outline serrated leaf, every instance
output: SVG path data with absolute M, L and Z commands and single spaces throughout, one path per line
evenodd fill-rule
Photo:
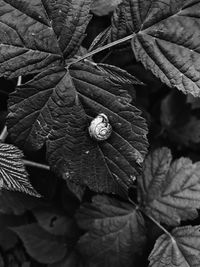
M 200 226 L 188 226 L 184 227 L 175 228 L 171 233 L 171 237 L 165 234 L 159 237 L 149 257 L 150 262 L 149 267 L 164 267 L 168 266 L 173 267 L 198 267 L 200 264 Z
M 66 59 L 70 58 L 75 55 L 79 48 L 85 35 L 85 31 L 91 17 L 89 13 L 92 0 L 61 0 L 57 1 L 51 0 L 42 0 L 43 3 L 47 11 L 49 19 L 52 20 L 52 26 L 58 39 L 59 45 L 61 50 L 63 54 Z
M 172 225 L 178 225 L 181 220 L 190 220 L 195 218 L 198 214 L 196 209 L 200 207 L 200 177 L 199 179 L 200 166 L 199 162 L 193 164 L 189 158 L 181 158 L 171 163 L 172 157 L 170 150 L 166 148 L 162 148 L 156 150 L 149 155 L 145 161 L 143 176 L 138 179 L 139 189 L 139 200 L 140 204 L 148 214 L 154 217 L 157 221 Z
M 132 84 L 136 82 L 134 78 L 114 66 L 115 72 L 102 71 L 104 64 L 98 65 L 84 64 L 80 63 L 72 66 L 69 71 L 58 67 L 50 69 L 40 74 L 31 81 L 21 86 L 10 97 L 9 104 L 8 127 L 9 132 L 14 141 L 20 146 L 35 149 L 40 149 L 46 142 L 47 148 L 47 156 L 51 166 L 66 179 L 70 180 L 76 183 L 88 186 L 94 191 L 117 192 L 128 189 L 135 182 L 135 177 L 141 169 L 141 164 L 147 151 L 147 127 L 144 119 L 140 116 L 141 112 L 136 108 L 130 104 L 131 98 L 125 89 L 134 89 Z M 88 127 L 91 120 L 100 113 L 106 113 L 113 128 L 113 132 L 109 139 L 103 142 L 98 142 L 91 139 L 88 133 Z
M 12 145 L 3 143 L 0 143 L 0 178 L 1 188 L 2 188 L 13 191 L 17 191 L 29 194 L 30 195 L 38 197 L 40 196 L 35 190 L 32 186 L 28 178 L 28 174 L 27 173 L 22 159 L 23 155 L 22 151 L 20 150 L 16 147 Z
M 91 8 L 92 13 L 93 13 L 98 16 L 103 16 L 107 15 L 111 12 L 113 12 L 116 7 L 123 1 L 121 0 L 109 0 L 111 1 L 103 0 L 94 0 L 92 5 Z
M 41 0 L 0 0 L 0 75 L 9 78 L 13 78 L 22 75 L 38 72 L 48 66 L 56 64 L 62 60 L 62 54 L 58 45 L 57 39 L 52 28 Z
M 199 14 L 200 2 L 195 0 L 170 0 L 162 1 L 158 0 L 154 1 L 138 0 L 125 0 L 123 5 L 119 5 L 118 15 L 115 14 L 113 25 L 113 32 L 112 34 L 115 38 L 119 36 L 135 33 L 135 34 L 132 40 L 132 49 L 137 60 L 142 62 L 145 67 L 150 70 L 168 86 L 175 87 L 185 93 L 190 93 L 195 96 L 200 96 L 200 91 L 199 66 L 200 56 L 198 48 L 200 44 L 199 38 L 200 28 L 200 16 Z M 127 14 L 122 16 L 120 13 Z
M 35 0 L 0 0 L 0 58 L 0 76 L 3 76 L 7 78 L 13 78 L 22 75 L 41 72 L 43 70 L 48 67 L 64 64 L 64 58 L 69 59 L 77 52 L 84 37 L 84 33 L 90 18 L 89 13 L 91 0 L 61 0 L 57 1 Z
M 80 238 L 79 243 L 79 248 L 82 253 L 90 263 L 95 263 L 96 267 L 104 266 L 105 267 L 111 267 L 132 266 L 134 259 L 136 253 L 140 254 L 143 250 L 146 238 L 145 235 L 145 224 L 142 215 L 134 207 L 127 203 L 124 203 L 114 199 L 104 196 L 98 196 L 93 199 L 93 204 L 86 204 L 81 207 L 77 215 L 77 222 L 81 228 L 87 230 L 87 233 Z
M 63 259 L 67 251 L 67 247 L 66 243 L 62 239 L 48 233 L 35 223 L 27 225 L 25 225 L 11 228 L 20 238 L 22 240 L 28 254 L 36 260 L 42 263 L 48 264 L 49 263 L 54 263 Z

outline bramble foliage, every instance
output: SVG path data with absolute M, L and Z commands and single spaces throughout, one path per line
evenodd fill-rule
M 198 98 L 200 94 L 200 0 L 58 0 L 0 0 L 0 76 L 3 85 L 0 92 L 0 266 L 28 266 L 32 264 L 50 267 L 125 267 L 140 266 L 163 267 L 167 266 L 194 267 L 200 266 L 200 219 L 198 212 L 200 205 L 200 157 L 198 152 L 200 148 L 200 103 Z M 106 135 L 107 127 L 112 130 L 111 135 Z M 91 137 L 90 131 L 96 131 Z M 98 134 L 102 138 L 95 138 Z

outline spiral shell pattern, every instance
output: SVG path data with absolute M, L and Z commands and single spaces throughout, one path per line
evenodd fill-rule
M 98 141 L 102 141 L 107 140 L 110 136 L 112 132 L 112 127 L 109 122 L 108 118 L 105 114 L 101 113 L 98 116 L 92 120 L 88 129 L 89 131 L 90 136 L 94 139 Z

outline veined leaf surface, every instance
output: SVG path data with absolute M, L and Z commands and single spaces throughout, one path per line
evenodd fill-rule
M 22 151 L 20 150 L 16 147 L 12 145 L 3 143 L 0 143 L 0 187 L 8 190 L 15 191 L 23 192 L 28 194 L 31 195 L 39 197 L 40 196 L 35 190 L 32 186 L 28 178 L 28 173 L 27 173 L 22 159 L 23 155 Z
M 68 71 L 59 67 L 50 69 L 40 74 L 33 80 L 21 86 L 10 96 L 9 105 L 8 128 L 12 138 L 19 146 L 35 149 L 40 149 L 46 142 L 47 148 L 47 156 L 51 166 L 61 174 L 63 178 L 68 179 L 80 184 L 89 186 L 93 191 L 115 192 L 119 192 L 120 188 L 127 190 L 130 186 L 134 184 L 135 177 L 140 171 L 141 164 L 147 151 L 147 127 L 144 119 L 140 116 L 141 112 L 135 107 L 130 104 L 131 98 L 125 89 L 131 88 L 133 90 L 133 84 L 137 82 L 133 77 L 115 67 L 109 68 L 105 66 L 105 71 L 101 71 L 104 65 L 96 66 L 81 63 L 72 66 Z M 103 142 L 98 142 L 90 138 L 88 131 L 88 127 L 92 119 L 100 113 L 103 113 L 107 115 L 113 128 L 113 131 L 109 139 Z
M 102 196 L 98 196 L 93 199 L 93 203 L 84 205 L 81 207 L 77 215 L 77 221 L 80 227 L 88 231 L 87 233 L 80 238 L 79 245 L 80 250 L 85 257 L 88 258 L 90 263 L 95 263 L 95 266 L 100 267 L 102 266 L 109 267 L 133 266 L 135 253 L 141 253 L 144 247 L 146 238 L 145 235 L 145 225 L 144 220 L 140 212 L 130 205 L 108 197 Z
M 172 157 L 170 150 L 166 148 L 162 148 L 156 150 L 149 155 L 145 161 L 143 175 L 138 179 L 139 187 L 139 201 L 146 211 L 150 215 L 160 222 L 171 225 L 178 225 L 182 219 L 183 220 L 193 219 L 198 215 L 197 210 L 200 206 L 200 179 L 199 175 L 200 169 L 200 163 L 198 162 L 193 164 L 189 158 L 180 158 L 171 163 Z
M 200 96 L 200 49 L 199 51 L 200 43 L 199 35 L 200 33 L 200 2 L 196 0 L 170 0 L 162 1 L 158 0 L 154 1 L 140 0 L 126 0 L 120 5 L 113 18 L 112 39 L 118 39 L 135 32 L 132 42 L 133 51 L 137 60 L 141 61 L 146 68 L 151 70 L 161 81 L 172 87 L 175 87 L 185 93 L 189 93 L 195 96 Z
M 168 266 L 173 267 L 198 267 L 200 263 L 200 226 L 188 226 L 184 227 L 175 228 L 172 232 L 171 237 L 165 234 L 164 234 L 158 238 L 152 251 L 149 257 L 150 262 L 149 267 L 164 267 Z

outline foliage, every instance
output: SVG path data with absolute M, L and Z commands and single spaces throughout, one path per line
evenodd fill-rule
M 0 101 L 0 266 L 94 267 L 149 266 L 153 267 L 176 266 L 196 267 L 200 265 L 199 237 L 200 218 L 199 214 L 200 204 L 200 106 L 199 102 L 200 90 L 199 68 L 200 0 L 114 0 L 110 1 L 100 0 L 0 0 Z M 94 139 L 100 130 L 105 134 L 107 122 L 111 126 L 112 134 L 102 139 Z M 95 118 L 101 113 L 109 120 L 103 123 Z M 92 131 L 98 130 L 95 135 L 91 135 L 88 129 L 92 121 Z

